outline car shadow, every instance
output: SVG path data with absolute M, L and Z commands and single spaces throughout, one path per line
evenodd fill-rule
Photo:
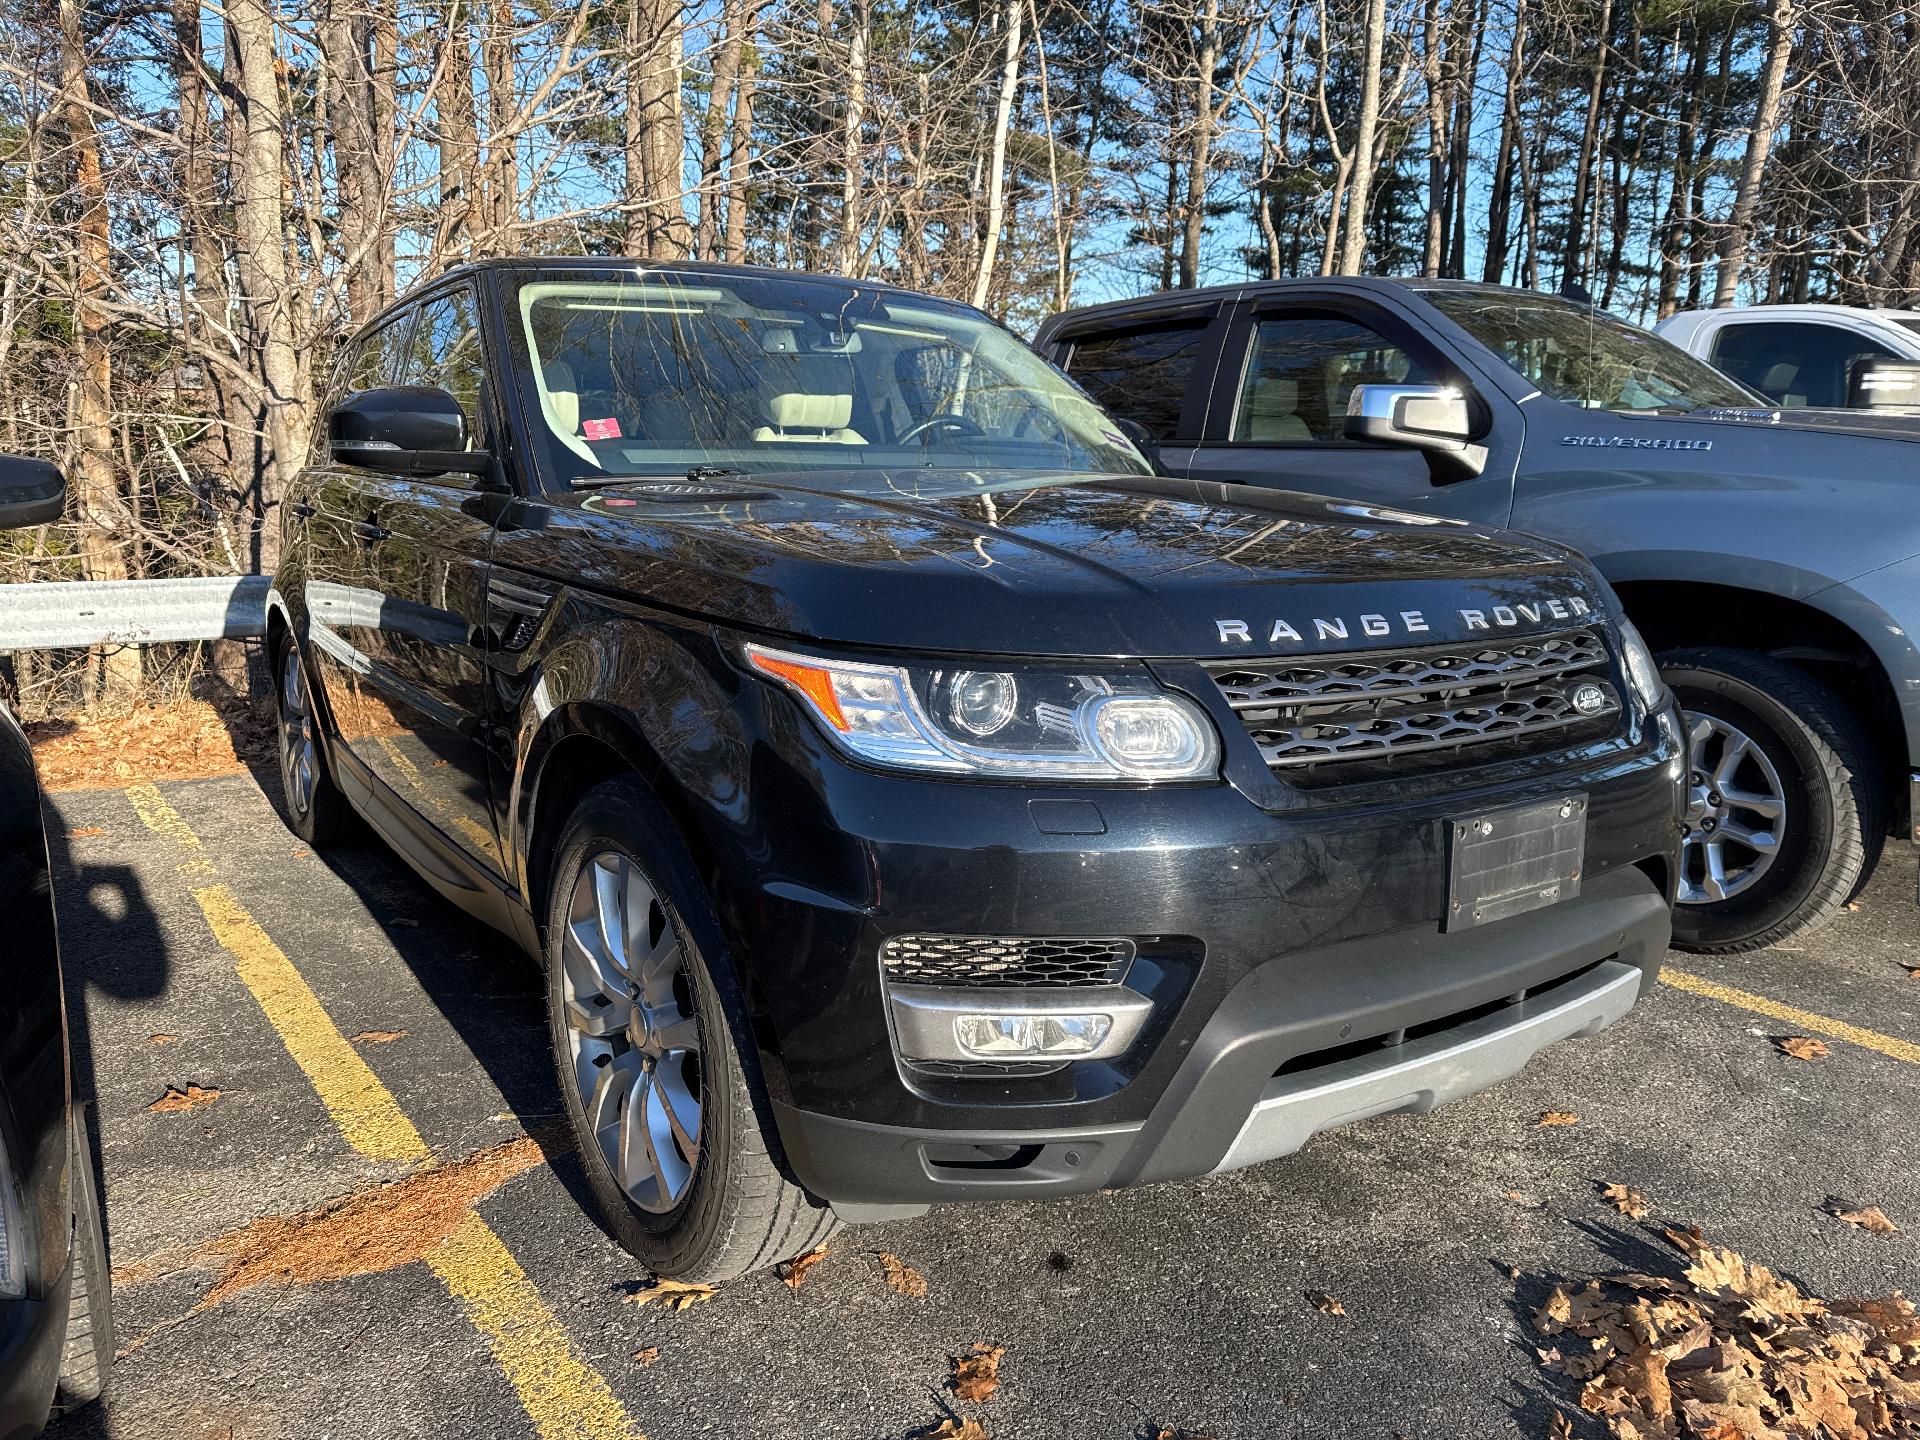
M 317 856 L 353 892 L 431 1001 L 454 1030 L 575 1202 L 605 1231 L 573 1147 L 547 1039 L 544 979 L 539 965 L 503 935 L 473 919 L 432 891 L 357 818 L 347 838 Z M 288 820 L 278 767 L 248 772 L 280 821 Z

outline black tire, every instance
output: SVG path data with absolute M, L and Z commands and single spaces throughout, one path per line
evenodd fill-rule
M 110 1276 L 101 1206 L 82 1112 L 75 1108 L 71 1129 L 74 1216 L 72 1275 L 66 1335 L 51 1417 L 67 1416 L 98 1400 L 106 1390 L 115 1351 Z
M 741 1055 L 751 1053 L 739 1001 L 704 888 L 668 817 L 644 784 L 630 776 L 602 783 L 582 798 L 559 841 L 551 876 L 545 938 L 550 1036 L 567 1114 L 586 1176 L 611 1236 L 660 1277 L 717 1284 L 803 1253 L 823 1243 L 838 1226 L 833 1211 L 787 1178 L 779 1163 L 764 1093 Z M 621 1185 L 588 1121 L 566 1018 L 569 980 L 562 957 L 575 883 L 596 856 L 624 856 L 649 884 L 681 946 L 679 966 L 698 1027 L 699 1155 L 685 1193 L 663 1214 L 641 1208 Z
M 1868 879 L 1884 838 L 1883 791 L 1871 745 L 1858 718 L 1831 689 L 1798 667 L 1752 652 L 1718 646 L 1664 652 L 1659 667 L 1690 719 L 1701 714 L 1724 721 L 1744 733 L 1775 767 L 1787 808 L 1772 865 L 1745 890 L 1722 901 L 1677 906 L 1674 919 L 1674 945 L 1706 953 L 1731 953 L 1762 949 L 1813 929 L 1831 919 Z
M 350 807 L 333 780 L 328 760 L 324 721 L 304 660 L 294 639 L 285 637 L 275 659 L 277 746 L 285 816 L 290 829 L 312 849 L 321 850 L 343 838 L 352 822 Z M 305 707 L 304 732 L 311 742 L 312 775 L 309 793 L 304 794 L 296 775 L 293 748 L 301 726 L 294 707 L 303 700 Z M 298 685 L 297 697 L 289 688 Z

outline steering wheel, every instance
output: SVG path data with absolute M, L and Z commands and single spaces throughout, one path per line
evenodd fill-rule
M 937 415 L 910 427 L 896 438 L 895 444 L 904 445 L 937 430 L 944 431 L 971 438 L 984 438 L 987 433 L 982 426 L 968 416 L 955 413 L 945 413 Z

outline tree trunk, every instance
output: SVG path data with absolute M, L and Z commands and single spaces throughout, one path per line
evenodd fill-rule
M 1194 78 L 1194 112 L 1183 219 L 1184 223 L 1179 262 L 1179 288 L 1190 289 L 1199 286 L 1200 250 L 1204 231 L 1205 199 L 1215 120 L 1214 99 L 1214 74 L 1218 61 L 1218 30 L 1219 0 L 1204 0 Z
M 1022 47 L 1025 0 L 1007 0 L 1000 17 L 1005 33 L 1005 47 L 990 150 L 986 207 L 979 257 L 970 297 L 975 307 L 984 307 L 990 293 L 1005 214 L 1005 168 L 1013 103 L 1018 86 Z
M 1719 250 L 1719 264 L 1713 304 L 1716 309 L 1731 305 L 1750 248 L 1752 223 L 1774 134 L 1778 125 L 1780 101 L 1797 23 L 1796 0 L 1771 0 L 1769 11 L 1769 43 L 1757 101 L 1755 124 L 1750 132 L 1730 220 Z
M 758 51 L 754 39 L 756 8 L 749 4 L 743 23 L 742 45 L 736 80 L 732 137 L 727 160 L 727 200 L 724 248 L 724 258 L 728 263 L 743 264 L 746 258 L 746 234 L 751 192 L 753 106 L 758 66 Z
M 1435 278 L 1441 273 L 1446 241 L 1446 218 L 1449 198 L 1447 102 L 1442 52 L 1441 0 L 1426 0 L 1422 17 L 1423 69 L 1426 91 L 1428 186 L 1421 274 Z
M 1359 274 L 1364 264 L 1366 248 L 1366 222 L 1375 165 L 1386 20 L 1384 0 L 1367 0 L 1363 45 L 1364 52 L 1359 116 L 1353 154 L 1352 178 L 1347 197 L 1343 243 L 1340 253 L 1339 274 Z
M 69 148 L 68 169 L 72 198 L 78 208 L 72 277 L 77 379 L 73 401 L 74 471 L 83 576 L 91 581 L 127 579 L 127 515 L 116 485 L 112 411 L 112 368 L 108 316 L 100 303 L 113 289 L 113 248 L 105 178 L 86 67 L 81 0 L 60 0 L 62 113 Z M 128 646 L 97 650 L 92 657 L 94 692 L 90 699 L 119 711 L 136 699 L 140 679 L 139 649 Z
M 847 10 L 849 37 L 847 100 L 842 126 L 841 170 L 842 174 L 841 221 L 838 250 L 838 271 L 844 275 L 856 275 L 860 267 L 860 240 L 863 229 L 861 210 L 868 49 L 870 29 L 870 11 L 868 0 L 848 0 Z
M 255 509 L 260 530 L 259 552 L 262 569 L 270 572 L 278 557 L 278 501 L 305 457 L 310 409 L 295 326 L 287 253 L 286 177 L 276 21 L 265 0 L 228 0 L 225 12 L 238 68 L 239 107 L 229 123 L 238 129 L 234 216 L 238 265 L 258 354 L 267 447 L 258 482 Z
M 679 78 L 684 42 L 684 11 L 677 0 L 629 0 L 627 19 L 627 81 L 625 141 L 627 223 L 625 249 L 630 256 L 663 260 L 686 258 L 692 237 L 682 202 L 681 164 L 684 142 Z
M 708 104 L 701 124 L 700 180 L 695 235 L 695 255 L 704 260 L 718 259 L 724 192 L 723 168 L 729 164 L 729 115 L 736 78 L 739 72 L 744 38 L 743 0 L 723 0 Z
M 1505 79 L 1502 122 L 1489 203 L 1487 243 L 1482 278 L 1486 283 L 1501 284 L 1505 275 L 1510 246 L 1514 167 L 1523 141 L 1519 101 L 1525 55 L 1527 17 L 1526 0 L 1517 0 Z
M 486 212 L 485 229 L 479 248 L 484 255 L 510 254 L 519 208 L 518 144 L 514 126 L 517 118 L 514 17 L 511 0 L 490 0 L 481 45 L 487 92 L 487 137 L 485 167 Z
M 356 0 L 332 0 L 317 30 L 326 71 L 325 112 L 331 137 L 337 189 L 341 260 L 349 321 L 354 324 L 367 320 L 380 308 L 379 251 L 386 197 L 385 179 L 378 166 L 367 27 Z M 175 0 L 176 12 L 184 8 L 198 9 L 192 0 Z
M 1588 95 L 1585 120 L 1577 163 L 1562 266 L 1563 282 L 1584 283 L 1585 228 L 1598 140 L 1600 115 L 1606 77 L 1612 14 L 1612 0 L 1602 0 L 1597 24 L 1596 49 Z
M 434 103 L 437 116 L 439 191 L 438 242 L 434 249 L 440 256 L 464 256 L 470 254 L 476 230 L 482 225 L 478 125 L 474 87 L 474 71 L 469 0 L 450 0 L 445 29 L 441 36 L 440 76 Z

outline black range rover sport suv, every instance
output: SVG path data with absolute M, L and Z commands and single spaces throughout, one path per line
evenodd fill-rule
M 1158 475 L 1126 431 L 1020 342 L 972 309 L 876 284 L 723 267 L 521 259 L 460 268 L 419 288 L 349 343 L 309 466 L 288 496 L 270 617 L 289 815 L 314 844 L 356 810 L 433 886 L 543 959 L 560 1083 L 592 1185 L 616 1236 L 660 1274 L 713 1281 L 804 1251 L 835 1225 L 954 1202 L 1029 1199 L 1210 1173 L 1289 1153 L 1319 1130 L 1385 1111 L 1424 1110 L 1510 1075 L 1546 1044 L 1605 1028 L 1650 984 L 1667 941 L 1683 798 L 1676 710 L 1596 572 L 1563 547 L 1368 506 Z

